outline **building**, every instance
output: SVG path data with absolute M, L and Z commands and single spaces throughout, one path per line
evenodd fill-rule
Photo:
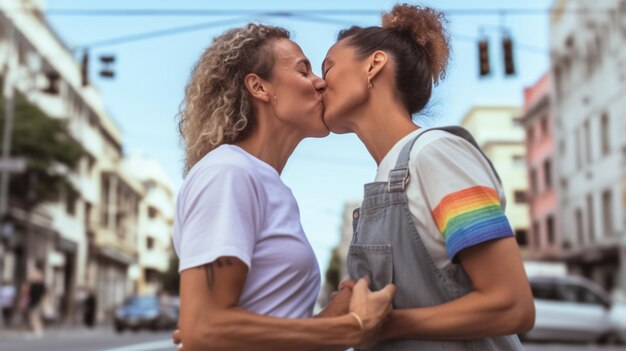
M 90 287 L 96 293 L 99 321 L 111 316 L 114 308 L 129 294 L 135 291 L 131 273 L 138 260 L 139 223 L 142 200 L 147 192 L 142 183 L 125 174 L 120 167 L 123 157 L 123 140 L 120 130 L 107 113 L 98 91 L 91 85 L 84 83 L 80 67 L 69 50 L 46 22 L 40 2 L 35 0 L 0 0 L 0 51 L 9 55 L 0 55 L 0 77 L 13 77 L 15 91 L 50 117 L 66 121 L 71 135 L 87 151 L 77 170 L 66 173 L 77 193 L 63 193 L 57 201 L 43 204 L 28 213 L 21 208 L 19 199 L 10 199 L 8 213 L 11 223 L 16 223 L 14 231 L 3 231 L 0 243 L 0 279 L 10 279 L 17 285 L 25 279 L 29 269 L 38 266 L 43 270 L 45 282 L 55 307 L 61 318 L 71 315 L 78 287 Z
M 174 217 L 174 184 L 159 162 L 139 155 L 132 155 L 124 160 L 122 164 L 125 173 L 137 179 L 142 185 L 145 191 L 145 195 L 141 201 L 139 211 L 138 241 L 137 248 L 139 253 L 136 271 L 135 291 L 140 294 L 156 294 L 162 289 L 160 276 L 168 270 L 173 253 L 171 242 Z
M 553 132 L 554 127 L 550 107 L 550 97 L 552 85 L 550 74 L 546 73 L 533 85 L 524 90 L 524 113 L 520 120 L 526 132 L 526 163 L 528 171 L 529 189 L 528 193 L 530 222 L 532 223 L 529 231 L 528 244 L 528 258 L 534 260 L 559 260 L 561 244 L 558 222 L 558 205 L 555 181 L 558 177 L 555 172 L 555 156 Z
M 472 133 L 477 143 L 492 162 L 498 172 L 505 190 L 507 202 L 506 207 L 506 214 L 514 231 L 523 254 L 525 255 L 528 243 L 529 216 L 528 212 L 527 195 L 528 186 L 525 159 L 526 149 L 524 143 L 524 130 L 517 121 L 522 112 L 520 108 L 508 106 L 477 106 L 470 109 L 462 119 L 460 124 Z
M 602 11 L 592 11 L 600 5 L 591 0 L 569 1 L 563 0 L 554 2 L 550 19 L 550 47 L 552 64 L 551 73 L 554 80 L 554 90 L 551 96 L 552 115 L 554 120 L 554 140 L 558 157 L 555 167 L 558 178 L 555 183 L 558 195 L 560 224 L 562 236 L 561 249 L 570 271 L 590 278 L 614 293 L 626 292 L 626 222 L 625 210 L 626 196 L 626 120 L 623 115 L 626 110 L 626 30 L 626 0 L 609 0 L 602 3 Z M 575 12 L 576 16 L 568 15 L 564 11 Z

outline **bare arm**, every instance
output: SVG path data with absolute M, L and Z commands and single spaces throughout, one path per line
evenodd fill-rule
M 290 319 L 267 317 L 244 310 L 237 305 L 247 274 L 247 268 L 239 259 L 225 257 L 200 267 L 186 270 L 181 273 L 181 304 L 180 329 L 185 351 L 206 350 L 314 350 L 326 346 L 347 347 L 363 343 L 368 330 L 375 332 L 382 323 L 382 317 L 388 312 L 387 307 L 393 294 L 392 289 L 379 293 L 361 293 L 362 301 L 357 305 L 350 306 L 354 312 L 358 310 L 366 326 L 366 333 L 362 333 L 358 324 L 354 317 L 349 314 L 328 318 Z
M 459 253 L 460 261 L 473 283 L 474 290 L 461 298 L 441 305 L 431 307 L 399 310 L 393 310 L 383 329 L 383 339 L 413 339 L 462 340 L 526 332 L 533 327 L 535 318 L 534 303 L 517 244 L 513 237 L 486 242 L 466 249 Z

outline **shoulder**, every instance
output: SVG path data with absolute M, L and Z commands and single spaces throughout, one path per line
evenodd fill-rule
M 413 146 L 411 152 L 411 162 L 420 166 L 426 166 L 432 164 L 444 163 L 448 161 L 456 161 L 463 162 L 464 160 L 479 161 L 480 164 L 484 159 L 479 149 L 463 138 L 457 135 L 441 130 L 425 130 Z
M 194 195 L 206 192 L 220 192 L 239 187 L 243 189 L 256 188 L 262 184 L 258 170 L 253 163 L 243 155 L 233 150 L 228 147 L 222 146 L 210 152 L 194 165 L 187 175 L 182 185 L 179 195 L 179 200 Z
M 435 130 L 423 135 L 424 139 L 421 143 L 418 139 L 419 146 L 412 148 L 410 167 L 414 170 L 420 182 L 425 182 L 431 184 L 446 184 L 452 188 L 458 190 L 475 185 L 483 185 L 495 188 L 500 188 L 498 177 L 487 158 L 480 149 L 464 138 L 444 131 Z

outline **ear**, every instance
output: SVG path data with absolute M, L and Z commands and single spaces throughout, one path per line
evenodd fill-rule
M 263 79 L 254 73 L 248 73 L 244 78 L 244 83 L 246 88 L 252 97 L 256 99 L 260 100 L 264 102 L 271 102 L 271 95 L 269 88 L 269 82 Z
M 384 51 L 378 50 L 371 54 L 368 60 L 369 65 L 367 75 L 373 80 L 383 69 L 388 61 L 388 56 Z

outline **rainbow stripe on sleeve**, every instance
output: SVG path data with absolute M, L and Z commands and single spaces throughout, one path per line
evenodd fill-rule
M 508 220 L 500 204 L 499 198 L 495 189 L 482 186 L 475 186 L 445 196 L 438 205 L 433 212 L 434 219 L 440 231 L 444 237 L 448 257 L 455 261 L 457 253 L 466 248 L 490 240 L 507 237 L 514 235 Z

